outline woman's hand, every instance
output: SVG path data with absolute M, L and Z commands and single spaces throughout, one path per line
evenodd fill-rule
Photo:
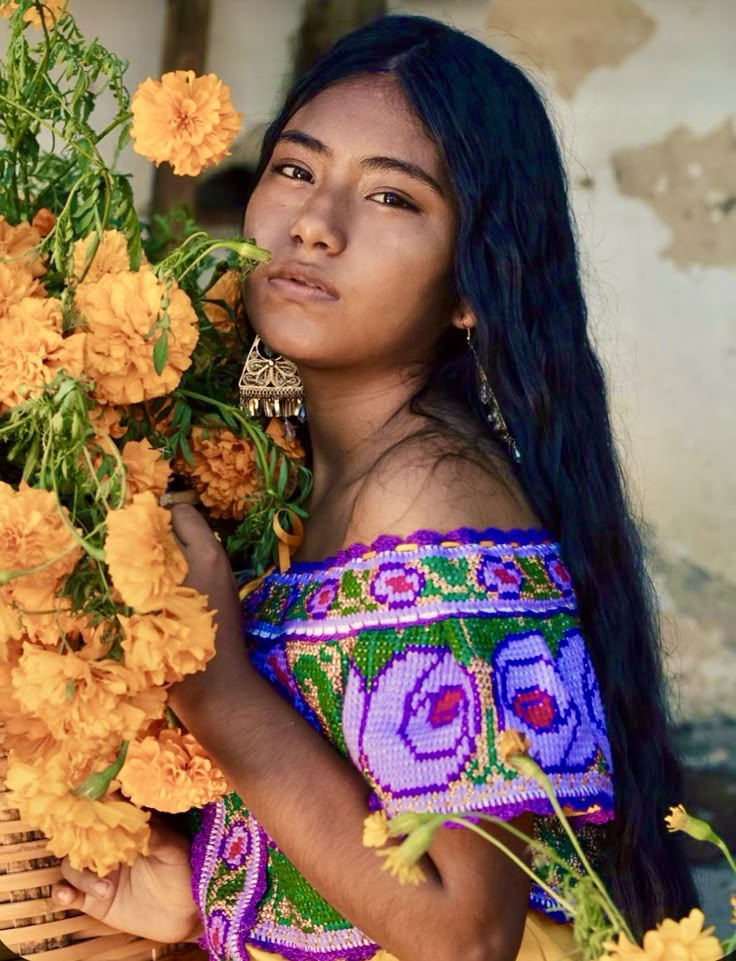
M 185 584 L 208 596 L 210 609 L 217 611 L 215 619 L 217 628 L 216 655 L 204 670 L 188 676 L 169 689 L 169 702 L 173 710 L 196 735 L 196 724 L 191 724 L 192 715 L 208 701 L 212 702 L 225 691 L 230 690 L 248 664 L 242 635 L 240 605 L 237 586 L 225 551 L 200 513 L 189 504 L 175 504 L 171 509 L 173 530 L 188 564 L 188 573 Z
M 154 815 L 151 821 L 151 838 L 148 856 L 138 856 L 131 866 L 123 865 L 102 879 L 90 870 L 79 871 L 71 867 L 67 858 L 63 859 L 61 868 L 64 879 L 53 885 L 51 895 L 60 910 L 76 909 L 104 922 L 117 930 L 165 943 L 174 943 L 190 939 L 201 932 L 200 915 L 191 892 L 191 870 L 189 856 L 189 841 Z

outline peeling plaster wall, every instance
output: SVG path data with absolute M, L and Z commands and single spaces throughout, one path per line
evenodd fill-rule
M 595 336 L 609 374 L 615 425 L 637 504 L 646 520 L 655 550 L 653 565 L 663 603 L 665 636 L 677 710 L 684 717 L 704 717 L 717 711 L 736 718 L 736 467 L 734 412 L 736 402 L 736 120 L 734 47 L 736 4 L 731 0 L 420 0 L 403 3 L 390 0 L 389 8 L 441 18 L 491 44 L 529 69 L 543 88 L 561 138 L 572 187 L 572 201 L 579 228 L 584 275 Z M 229 84 L 251 132 L 266 120 L 279 95 L 289 63 L 289 45 L 299 23 L 300 4 L 294 0 L 215 0 L 209 63 Z M 132 89 L 148 74 L 158 74 L 165 3 L 147 0 L 73 0 L 83 27 L 132 61 L 129 78 Z M 144 204 L 151 175 L 147 162 L 130 153 L 123 165 L 135 171 L 135 189 Z

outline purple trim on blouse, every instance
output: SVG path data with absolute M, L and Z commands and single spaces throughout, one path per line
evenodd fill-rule
M 357 542 L 350 545 L 336 554 L 317 561 L 292 561 L 289 572 L 298 573 L 337 567 L 359 559 L 367 554 L 392 551 L 402 544 L 416 544 L 422 546 L 436 546 L 445 541 L 458 541 L 462 544 L 473 544 L 480 540 L 489 540 L 500 546 L 513 545 L 528 546 L 546 543 L 556 544 L 552 534 L 545 528 L 516 529 L 504 530 L 492 527 L 481 529 L 462 527 L 445 533 L 427 529 L 420 529 L 407 536 L 382 534 L 369 544 Z

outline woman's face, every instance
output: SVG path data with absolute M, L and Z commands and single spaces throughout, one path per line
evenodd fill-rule
M 270 347 L 306 367 L 385 370 L 430 359 L 438 338 L 452 320 L 453 260 L 456 226 L 454 202 L 438 150 L 427 137 L 394 78 L 383 75 L 355 77 L 323 91 L 291 117 L 248 204 L 243 233 L 271 251 L 272 263 L 257 266 L 244 285 L 244 303 L 252 326 Z M 301 270 L 316 272 L 307 278 L 330 289 L 321 292 L 287 279 Z

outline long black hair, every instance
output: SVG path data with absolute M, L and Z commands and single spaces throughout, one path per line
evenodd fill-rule
M 669 806 L 683 801 L 682 770 L 672 743 L 653 590 L 646 571 L 644 544 L 632 514 L 612 434 L 604 373 L 590 342 L 566 179 L 557 141 L 540 93 L 520 69 L 482 43 L 438 21 L 418 16 L 388 15 L 345 36 L 296 83 L 267 132 L 254 182 L 258 182 L 286 123 L 297 110 L 330 85 L 360 74 L 393 74 L 444 159 L 460 215 L 455 258 L 455 289 L 477 316 L 475 347 L 523 459 L 513 469 L 544 526 L 557 538 L 575 584 L 582 625 L 601 686 L 615 771 L 615 820 L 607 825 L 604 873 L 614 897 L 637 937 L 667 916 L 680 918 L 700 901 L 678 839 L 667 832 L 664 821 Z M 452 330 L 450 349 L 440 351 L 428 385 L 413 401 L 415 409 L 430 410 L 439 384 L 447 399 L 464 404 L 466 431 L 476 432 L 482 420 L 473 357 Z M 434 406 L 435 421 L 443 422 L 443 407 Z

